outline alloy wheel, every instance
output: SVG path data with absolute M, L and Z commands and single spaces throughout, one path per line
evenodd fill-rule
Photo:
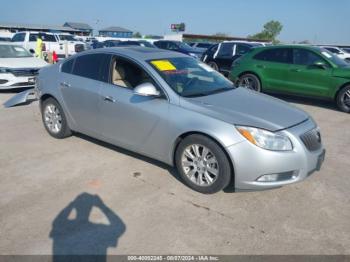
M 343 102 L 346 106 L 350 107 L 350 89 L 346 91 L 343 96 Z
M 56 106 L 52 104 L 48 104 L 45 108 L 44 113 L 44 121 L 46 126 L 49 130 L 50 132 L 55 133 L 59 133 L 62 127 L 62 117 L 60 111 Z
M 259 90 L 259 86 L 258 84 L 254 78 L 250 76 L 244 76 L 240 79 L 240 83 L 239 83 L 241 87 L 242 87 L 256 91 L 261 91 Z
M 202 145 L 198 144 L 192 144 L 185 148 L 182 155 L 181 160 L 182 169 L 187 177 L 194 183 L 199 186 L 210 186 L 215 182 L 218 177 L 219 173 L 219 165 L 217 160 L 214 154 L 206 147 Z

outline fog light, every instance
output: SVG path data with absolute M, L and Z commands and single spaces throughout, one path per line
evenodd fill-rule
M 278 180 L 279 175 L 277 174 L 267 174 L 269 175 L 264 175 L 258 178 L 257 181 L 262 182 L 273 182 Z
M 271 182 L 284 181 L 289 180 L 296 179 L 298 175 L 298 171 L 296 170 L 294 171 L 292 171 L 275 174 L 268 174 L 260 176 L 256 181 L 261 182 Z

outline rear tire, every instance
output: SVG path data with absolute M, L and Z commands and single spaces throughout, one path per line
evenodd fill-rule
M 208 65 L 212 68 L 217 71 L 219 71 L 219 67 L 218 67 L 217 63 L 213 62 L 215 61 L 211 61 L 207 63 L 209 64 Z
M 261 92 L 261 84 L 260 80 L 257 76 L 253 74 L 248 73 L 246 74 L 241 75 L 238 82 L 240 87 L 242 87 L 253 90 L 259 92 Z
M 213 140 L 205 136 L 196 134 L 188 136 L 181 141 L 176 151 L 175 160 L 177 169 L 184 183 L 195 191 L 206 194 L 212 194 L 221 191 L 229 185 L 232 177 L 232 172 L 229 160 L 222 148 Z
M 348 113 L 350 113 L 350 85 L 348 85 L 344 87 L 338 92 L 336 99 L 337 107 L 342 111 Z
M 69 136 L 71 136 L 72 132 L 69 127 L 63 110 L 58 101 L 51 97 L 43 101 L 41 105 L 42 120 L 45 128 L 50 135 L 55 138 L 60 139 L 65 138 Z

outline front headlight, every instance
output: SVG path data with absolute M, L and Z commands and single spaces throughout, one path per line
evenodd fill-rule
M 240 126 L 236 126 L 237 130 L 249 141 L 255 145 L 264 149 L 275 151 L 289 151 L 293 149 L 292 143 L 288 137 L 280 133 L 276 133 L 261 129 L 252 127 Z

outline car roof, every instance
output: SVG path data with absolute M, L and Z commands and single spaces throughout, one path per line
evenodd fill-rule
M 341 49 L 339 47 L 333 46 L 319 46 L 319 47 L 324 48 L 328 48 Z
M 181 42 L 182 44 L 182 41 L 176 40 L 168 40 L 160 39 L 162 40 L 158 40 L 154 42 L 171 42 L 180 43 Z
M 53 35 L 55 33 L 50 32 L 36 31 L 20 31 L 15 33 L 16 34 L 22 33 L 26 33 L 41 34 L 49 34 Z
M 161 59 L 181 57 L 190 57 L 186 55 L 178 52 L 175 52 L 162 49 L 137 46 L 125 46 L 121 47 L 113 47 L 96 49 L 88 51 L 86 51 L 80 54 L 97 53 L 113 53 L 117 55 L 127 56 L 135 59 L 145 61 L 155 59 Z
M 322 48 L 323 47 L 309 45 L 295 44 L 293 45 L 281 45 L 263 46 L 258 46 L 253 49 L 256 50 L 264 50 L 280 48 L 301 48 L 311 50 L 318 50 Z

